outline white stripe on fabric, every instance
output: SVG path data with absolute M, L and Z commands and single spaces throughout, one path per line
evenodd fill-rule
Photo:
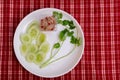
M 90 1 L 90 28 L 91 42 L 91 57 L 92 71 L 92 80 L 96 80 L 96 75 L 95 62 L 95 54 L 94 49 L 95 51 L 94 46 L 94 34 L 95 36 L 94 31 L 94 0 Z
M 71 0 L 70 3 L 70 12 L 74 18 L 74 0 Z
M 60 9 L 63 9 L 64 11 L 64 2 L 66 1 L 63 0 L 61 1 L 60 2 Z
M 51 8 L 54 8 L 54 0 L 51 0 L 50 5 Z
M 112 67 L 112 76 L 113 80 L 116 80 L 116 74 L 115 61 L 115 47 L 114 34 L 114 0 L 110 0 L 110 18 L 111 32 L 111 53 Z
M 101 17 L 100 22 L 100 27 L 101 35 L 100 33 L 101 37 L 101 63 L 102 67 L 101 65 L 102 69 L 101 72 L 102 70 L 102 79 L 105 80 L 106 80 L 106 76 L 105 73 L 106 75 L 105 68 L 105 52 L 104 43 L 105 45 L 104 40 L 104 15 L 105 17 L 104 12 L 104 1 L 102 0 L 100 2 L 100 9 L 101 13 L 100 17 L 101 15 L 100 19 Z
M 12 29 L 13 25 L 13 3 L 14 5 L 13 0 L 11 0 L 10 3 L 10 7 L 9 11 L 10 9 L 9 16 L 9 51 L 8 64 L 8 79 L 11 80 L 12 80 L 12 57 L 13 53 L 11 45 L 12 47 L 13 43 L 12 45 L 12 40 L 13 36 L 12 38 L 13 34 L 13 27 Z
M 44 0 L 40 0 L 40 8 L 44 8 L 44 2 L 45 4 Z
M 34 9 L 34 0 L 30 0 L 30 11 L 32 12 Z

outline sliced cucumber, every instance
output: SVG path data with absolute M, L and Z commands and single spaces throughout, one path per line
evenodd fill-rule
M 28 33 L 32 39 L 37 37 L 37 36 L 39 33 L 39 29 L 35 27 L 33 27 L 29 29 L 28 32 Z
M 48 52 L 50 48 L 50 44 L 46 41 L 42 43 L 39 49 L 41 52 L 46 53 Z
M 41 52 L 37 52 L 39 53 L 36 53 L 36 57 L 34 61 L 35 64 L 40 65 L 44 60 L 46 56 L 47 55 Z
M 22 44 L 20 47 L 20 51 L 23 56 L 25 56 L 27 53 L 28 49 L 26 44 Z
M 39 31 L 39 22 L 38 21 L 35 21 L 31 22 L 27 30 L 27 33 L 32 37 L 30 38 L 35 38 L 39 33 L 40 29 Z
M 26 61 L 32 63 L 35 59 L 36 55 L 33 53 L 28 53 L 25 58 L 26 58 Z
M 31 40 L 30 36 L 26 33 L 25 33 L 21 35 L 20 38 L 22 43 L 25 44 L 31 43 L 32 40 Z
M 28 25 L 27 32 L 32 28 L 37 27 L 35 28 L 39 28 L 39 22 L 35 20 L 36 21 L 33 21 Z
M 40 33 L 37 38 L 37 44 L 38 46 L 42 44 L 40 43 L 43 43 L 46 39 L 46 35 L 44 33 Z
M 22 45 L 20 47 L 20 51 L 21 53 L 25 58 L 27 62 L 31 63 L 35 63 L 36 65 L 40 65 L 44 60 L 46 56 L 46 54 L 49 50 L 50 47 L 48 42 L 46 40 L 46 35 L 44 33 L 40 32 L 39 27 L 39 23 L 36 21 L 35 21 L 31 23 L 27 29 L 26 33 L 25 33 L 20 36 L 20 41 L 21 39 Z
M 30 44 L 28 48 L 28 51 L 31 53 L 37 53 L 35 52 L 39 49 L 38 48 L 36 45 L 32 44 Z

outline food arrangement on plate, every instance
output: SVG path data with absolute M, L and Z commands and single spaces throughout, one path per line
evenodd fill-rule
M 76 49 L 76 47 L 80 46 L 82 44 L 82 40 L 79 36 L 78 38 L 78 32 L 76 26 L 75 26 L 73 21 L 71 20 L 66 20 L 66 19 L 64 20 L 62 19 L 63 15 L 62 13 L 57 11 L 53 11 L 53 12 L 52 16 L 47 16 L 39 21 L 37 21 L 35 20 L 30 23 L 25 33 L 23 33 L 20 35 L 20 39 L 21 43 L 20 48 L 21 55 L 25 58 L 27 62 L 36 64 L 37 65 L 41 68 L 42 68 L 46 67 L 54 62 L 55 62 L 68 56 Z M 63 25 L 64 27 L 64 29 L 60 31 L 59 35 L 58 36 L 59 40 L 55 43 L 53 44 L 51 50 L 50 47 L 49 41 L 47 41 L 47 38 L 45 33 L 42 32 L 44 31 L 54 31 L 56 29 L 56 25 L 58 24 Z M 66 54 L 57 58 L 58 59 L 53 59 L 59 52 L 60 51 L 62 46 L 63 46 L 64 42 L 68 37 L 70 39 L 70 43 L 74 45 L 73 49 L 72 49 Z M 50 55 L 48 59 L 46 59 L 46 56 L 49 51 L 50 53 Z M 73 35 L 75 34 L 75 31 L 77 35 Z

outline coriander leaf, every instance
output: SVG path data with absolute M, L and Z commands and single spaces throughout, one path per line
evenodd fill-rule
M 58 13 L 57 11 L 53 11 L 53 16 L 57 17 Z
M 53 15 L 57 20 L 62 18 L 63 16 L 61 12 L 53 11 Z
M 63 25 L 65 26 L 69 24 L 69 20 L 63 20 Z
M 59 48 L 60 47 L 60 43 L 55 43 L 54 46 L 54 48 Z
M 70 41 L 72 44 L 76 44 L 76 38 L 73 36 L 71 36 L 71 40 Z
M 70 21 L 69 22 L 70 29 L 74 29 L 75 27 L 73 21 L 72 20 Z
M 80 41 L 81 43 L 80 37 L 79 40 L 78 38 L 76 42 L 77 46 L 80 46 Z
M 70 29 L 74 29 L 76 27 L 74 25 L 70 24 L 69 23 Z
M 62 13 L 59 14 L 60 16 L 61 19 L 63 16 L 63 14 Z
M 63 15 L 61 14 L 63 13 L 58 13 L 57 18 L 60 19 L 61 19 Z
M 73 24 L 73 23 L 72 19 L 70 22 L 69 20 L 69 24 Z
M 67 33 L 68 36 L 72 36 L 74 32 L 72 31 Z
M 63 24 L 63 21 L 61 20 L 57 20 L 58 25 L 59 24 Z
M 81 42 L 81 39 L 79 37 L 78 39 L 73 36 L 72 35 L 70 42 L 73 44 L 77 44 L 75 45 L 80 46 Z
M 64 32 L 65 33 L 69 32 L 68 29 L 64 28 L 66 29 L 63 30 Z
M 67 36 L 66 35 L 68 31 L 69 30 L 65 29 L 61 31 L 59 35 L 59 39 L 62 41 L 64 41 L 65 40 Z
M 65 34 L 62 30 L 59 35 L 59 39 L 62 41 L 64 41 L 66 39 Z

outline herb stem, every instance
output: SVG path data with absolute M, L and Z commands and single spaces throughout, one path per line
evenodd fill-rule
M 74 46 L 72 50 L 65 55 L 58 58 L 48 63 L 49 64 L 50 64 L 59 60 L 67 56 L 73 52 L 75 50 L 76 46 Z
M 52 47 L 50 54 L 50 57 L 52 57 L 52 53 L 54 48 Z
M 45 63 L 44 65 L 43 63 L 43 67 L 46 67 L 48 65 L 61 59 L 68 56 L 69 55 L 74 51 L 77 45 L 75 43 L 75 45 L 72 50 L 65 55 L 58 58 L 50 62 L 48 62 L 59 52 L 60 48 L 59 49 L 56 53 L 56 54 L 55 54 L 46 62 Z M 78 31 L 76 27 L 77 36 L 78 38 Z M 63 42 L 62 43 L 63 45 Z
M 61 43 L 61 46 L 56 53 L 47 60 L 42 64 L 41 65 L 40 67 L 42 68 L 48 65 L 46 64 L 49 64 L 49 62 L 52 58 L 53 60 L 53 57 L 57 55 L 62 46 L 64 41 Z M 53 48 L 52 49 L 53 51 Z M 52 51 L 51 50 L 51 52 L 52 52 Z M 52 53 L 51 54 L 52 56 Z
M 53 46 L 50 53 L 50 56 L 51 58 L 53 54 L 54 46 Z M 63 42 L 59 40 L 58 42 L 62 44 L 61 45 L 61 47 L 63 43 L 62 43 Z M 54 42 L 54 44 L 55 44 L 55 43 Z

